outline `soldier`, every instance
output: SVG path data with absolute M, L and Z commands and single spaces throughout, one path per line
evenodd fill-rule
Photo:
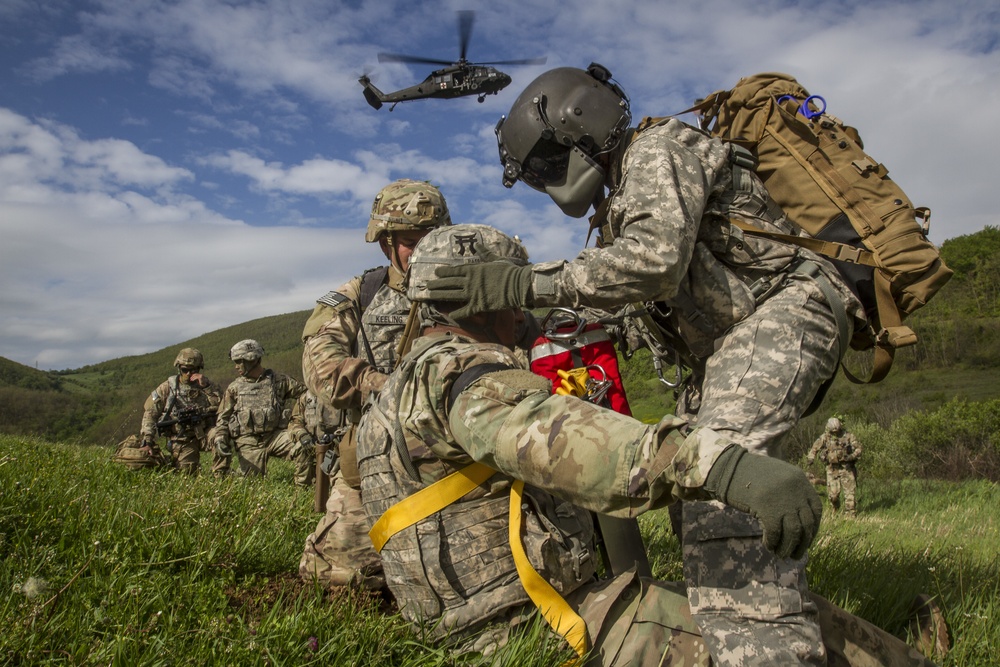
M 221 389 L 201 373 L 204 364 L 202 352 L 194 348 L 183 348 L 173 362 L 177 372 L 155 388 L 145 402 L 141 428 L 143 444 L 151 450 L 157 450 L 156 435 L 166 435 L 173 468 L 196 476 L 200 468 L 200 451 L 209 451 L 209 444 L 212 440 L 216 411 L 221 399 Z
M 217 455 L 212 471 L 220 475 L 228 473 L 234 451 L 239 461 L 241 473 L 245 476 L 265 476 L 268 458 L 274 456 L 295 462 L 295 485 L 306 486 L 311 485 L 314 469 L 312 463 L 313 451 L 307 443 L 294 441 L 287 429 L 281 428 L 281 420 L 286 401 L 297 398 L 306 391 L 305 385 L 290 377 L 263 367 L 261 360 L 264 354 L 262 346 L 256 340 L 246 339 L 235 344 L 230 351 L 230 359 L 234 362 L 239 377 L 230 384 L 224 393 L 218 410 L 217 429 L 214 442 Z
M 372 392 L 379 389 L 397 362 L 397 352 L 412 306 L 403 289 L 411 253 L 417 242 L 433 228 L 452 224 L 447 204 L 439 189 L 428 183 L 403 178 L 384 187 L 374 198 L 365 238 L 368 243 L 377 242 L 390 265 L 368 271 L 319 299 L 304 329 L 303 376 L 317 400 L 345 412 L 349 428 L 339 444 L 339 466 L 334 466 L 325 513 L 312 533 L 307 537 L 299 571 L 305 581 L 318 580 L 326 584 L 359 586 L 377 590 L 385 587 L 380 560 L 367 539 L 368 524 L 361 506 L 355 450 L 355 427 L 360 418 L 363 403 Z
M 630 129 L 629 99 L 604 67 L 593 63 L 587 70 L 560 68 L 543 73 L 525 89 L 496 128 L 506 187 L 520 180 L 545 193 L 569 216 L 582 217 L 596 205 L 592 226 L 600 230 L 598 248 L 584 250 L 576 259 L 521 267 L 503 263 L 441 268 L 430 286 L 432 299 L 466 301 L 458 316 L 510 307 L 587 306 L 612 310 L 633 303 L 649 337 L 668 343 L 691 372 L 678 401 L 678 415 L 721 434 L 758 456 L 779 456 L 779 441 L 821 393 L 821 388 L 831 379 L 859 321 L 864 322 L 863 307 L 830 263 L 807 250 L 742 232 L 733 221 L 749 221 L 757 228 L 787 234 L 797 234 L 751 168 L 753 161 L 747 153 L 670 117 L 645 129 Z M 683 504 L 683 549 L 691 610 L 713 652 L 723 654 L 737 646 L 753 645 L 752 653 L 768 664 L 827 664 L 806 581 L 804 559 L 777 558 L 761 546 L 759 522 L 747 514 L 715 502 Z
M 427 287 L 436 267 L 495 262 L 524 266 L 528 258 L 520 243 L 485 225 L 461 225 L 433 230 L 412 254 L 408 296 L 419 305 L 421 336 L 368 407 L 359 427 L 357 452 L 363 504 L 372 524 L 371 537 L 383 560 L 387 581 L 405 619 L 459 649 L 489 652 L 506 641 L 511 630 L 538 614 L 591 665 L 708 665 L 710 650 L 717 664 L 749 664 L 760 658 L 751 644 L 719 652 L 704 644 L 690 615 L 683 584 L 638 577 L 634 570 L 602 582 L 595 579 L 594 531 L 589 511 L 630 518 L 682 498 L 717 499 L 760 518 L 767 546 L 784 556 L 801 556 L 813 538 L 822 509 L 802 470 L 779 459 L 752 455 L 723 434 L 669 415 L 653 426 L 573 397 L 551 393 L 551 382 L 528 371 L 512 352 L 522 311 L 512 308 L 455 318 L 455 303 L 431 301 Z M 815 597 L 839 664 L 880 665 L 928 664 L 901 641 Z
M 839 511 L 841 493 L 844 500 L 844 514 L 849 517 L 856 516 L 856 482 L 857 476 L 856 463 L 861 457 L 862 447 L 853 434 L 845 430 L 840 419 L 834 417 L 827 420 L 825 432 L 815 441 L 807 455 L 807 462 L 811 465 L 817 456 L 826 466 L 827 492 L 831 506 L 835 512 Z

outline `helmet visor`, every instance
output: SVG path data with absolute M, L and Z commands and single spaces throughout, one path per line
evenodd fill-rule
M 564 180 L 567 172 L 571 148 L 549 141 L 543 140 L 538 142 L 526 158 L 521 170 L 520 179 L 535 190 L 544 191 L 546 185 L 560 182 Z

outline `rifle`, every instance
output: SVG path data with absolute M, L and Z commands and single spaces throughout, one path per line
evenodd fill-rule
M 157 422 L 156 427 L 159 435 L 169 437 L 171 427 L 179 425 L 183 428 L 199 424 L 203 421 L 212 417 L 215 414 L 211 412 L 202 412 L 200 408 L 196 406 L 189 406 L 177 411 L 173 417 L 168 412 L 166 417 Z
M 331 446 L 338 442 L 341 435 L 339 431 L 335 434 L 325 433 L 317 444 L 315 454 L 315 472 L 316 482 L 314 500 L 314 511 L 323 513 L 329 496 L 330 486 L 330 478 L 335 471 L 334 469 L 326 470 L 323 465 Z

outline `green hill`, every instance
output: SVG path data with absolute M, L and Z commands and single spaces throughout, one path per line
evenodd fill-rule
M 1000 362 L 1000 228 L 988 227 L 980 232 L 948 240 L 940 249 L 945 260 L 956 275 L 928 305 L 914 314 L 908 321 L 921 339 L 917 346 L 900 350 L 889 378 L 876 385 L 853 385 L 840 373 L 821 408 L 792 432 L 788 444 L 795 453 L 818 434 L 827 416 L 835 413 L 855 422 L 875 423 L 885 428 L 908 412 L 932 410 L 955 398 L 970 401 L 986 401 L 1000 397 L 1000 385 L 994 381 Z M 138 429 L 143 402 L 150 391 L 172 373 L 172 362 L 181 347 L 195 347 L 204 352 L 207 376 L 224 386 L 236 376 L 227 352 L 239 339 L 254 338 L 266 349 L 265 365 L 301 379 L 301 329 L 310 311 L 300 311 L 253 320 L 221 329 L 148 354 L 118 358 L 75 370 L 47 373 L 0 358 L 0 432 L 35 434 L 77 442 L 109 444 Z M 656 380 L 648 354 L 641 352 L 623 365 L 628 393 L 636 416 L 647 421 L 657 419 L 673 407 L 673 394 Z M 864 367 L 871 355 L 859 352 L 848 359 L 853 368 Z
M 264 362 L 267 367 L 301 379 L 301 331 L 310 311 L 301 311 L 257 319 L 211 332 L 151 353 L 118 358 L 72 370 L 47 374 L 0 357 L 0 433 L 29 433 L 90 444 L 111 444 L 138 430 L 144 401 L 153 388 L 173 373 L 173 362 L 178 351 L 185 347 L 195 347 L 203 353 L 206 362 L 205 375 L 224 387 L 235 378 L 235 370 L 228 358 L 229 349 L 239 340 L 250 338 L 258 340 L 266 351 Z

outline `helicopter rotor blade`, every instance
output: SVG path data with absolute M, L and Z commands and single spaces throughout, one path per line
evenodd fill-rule
M 475 17 L 475 12 L 471 10 L 461 10 L 457 12 L 458 16 L 458 24 L 460 40 L 460 61 L 465 61 L 466 59 L 468 44 L 470 40 L 473 25 Z
M 538 57 L 540 58 L 506 60 L 477 63 L 477 64 L 488 65 L 538 65 L 545 64 L 547 57 Z
M 390 63 L 394 62 L 405 63 L 435 64 L 446 65 L 454 64 L 451 61 L 432 59 L 422 57 L 399 54 L 383 53 L 379 53 L 377 57 L 380 63 Z

